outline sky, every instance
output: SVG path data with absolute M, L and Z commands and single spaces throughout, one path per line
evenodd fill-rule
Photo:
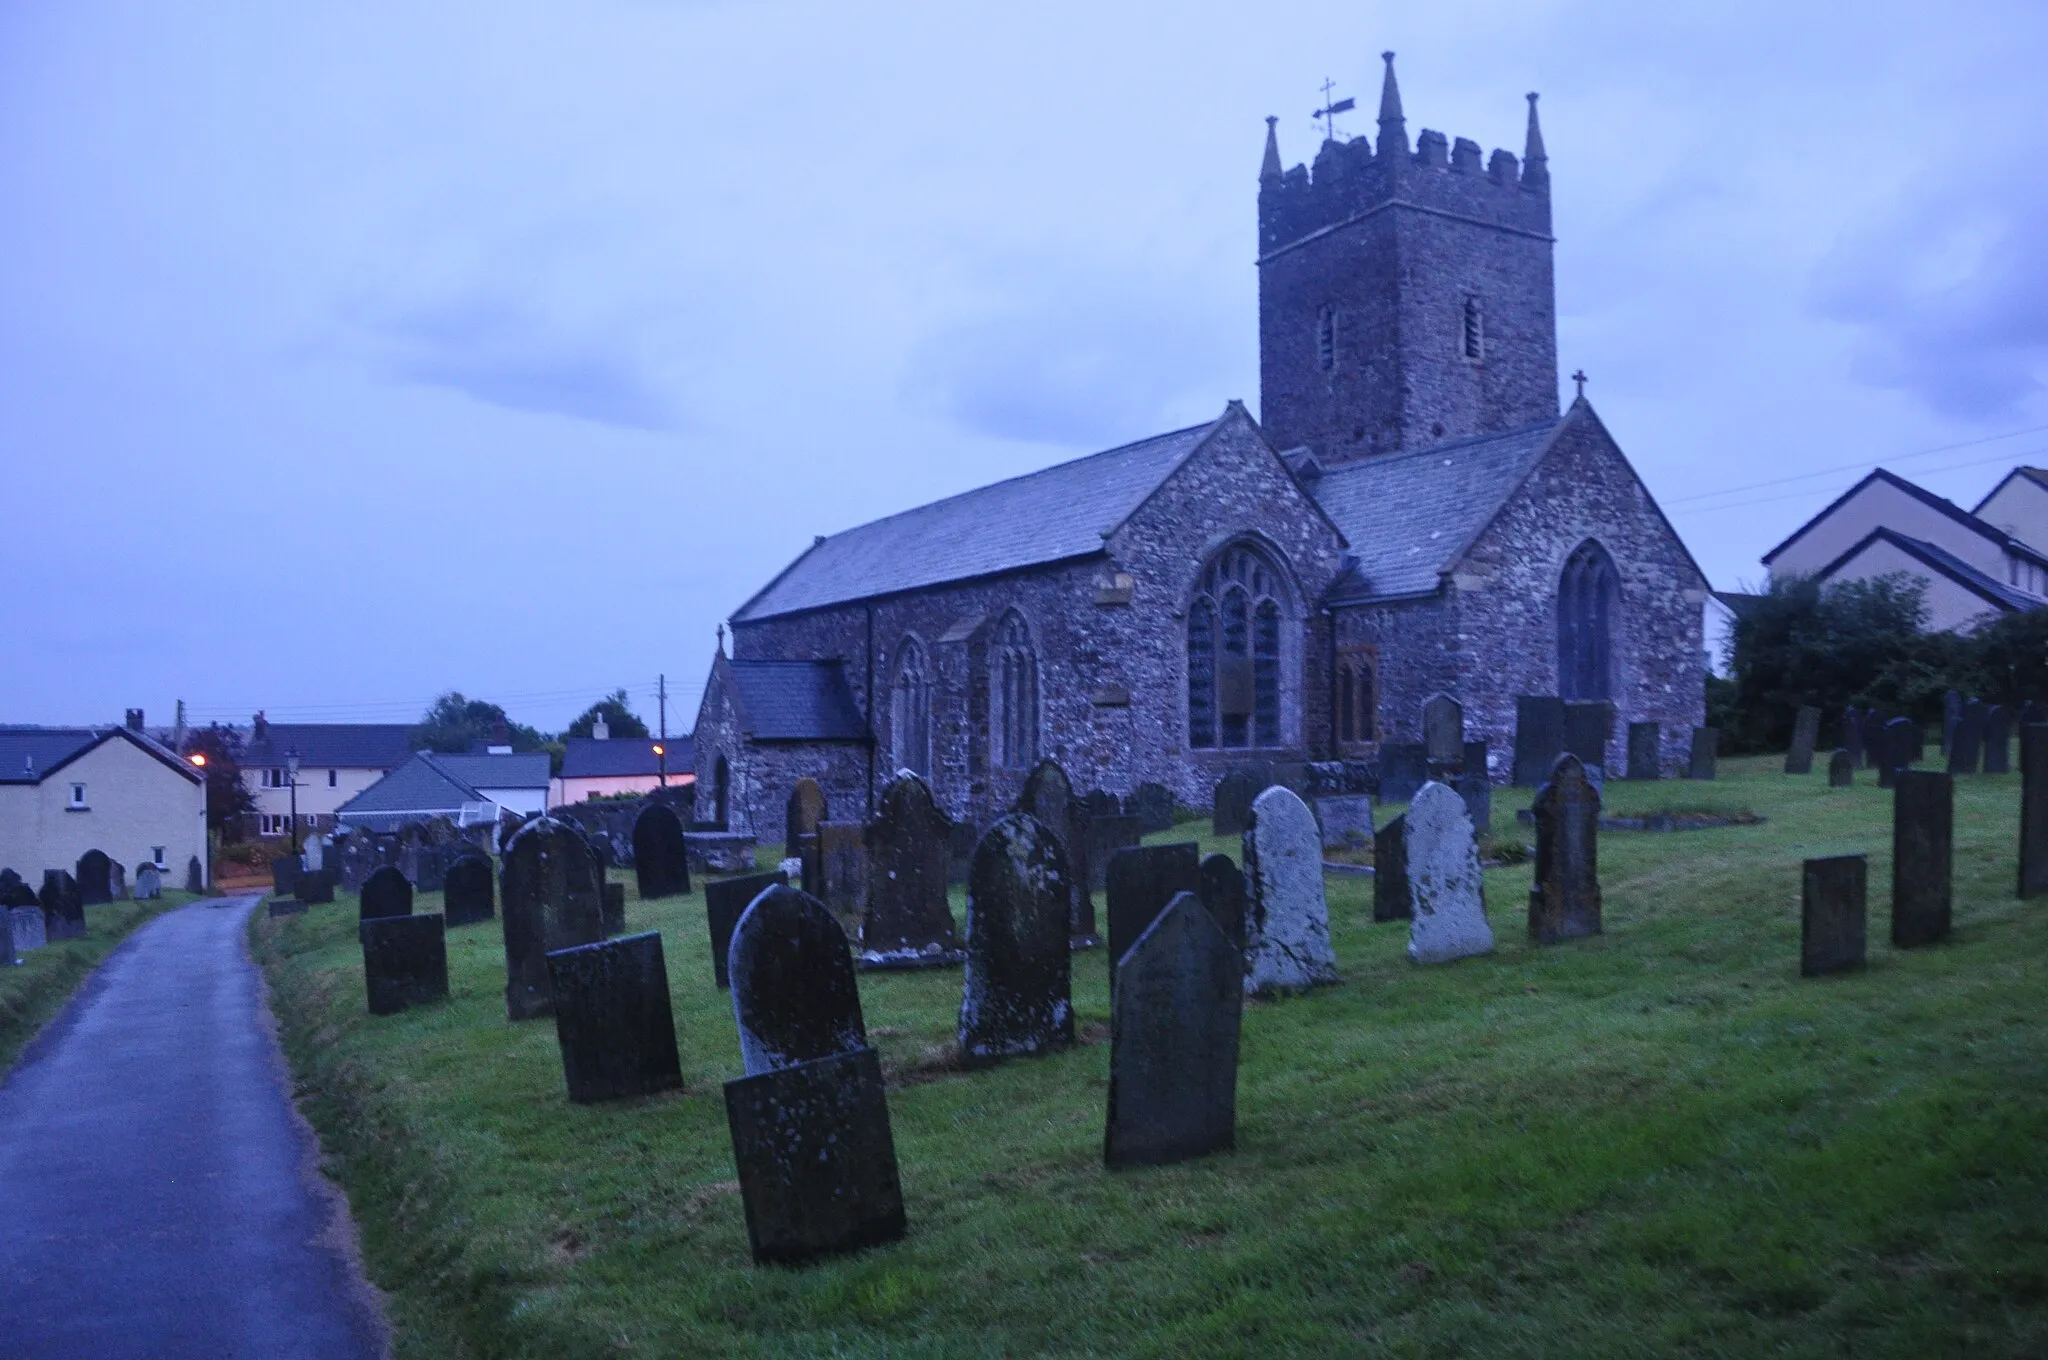
M 1313 157 L 1322 82 L 1374 109 L 1383 49 L 1395 50 L 1408 124 L 1521 152 L 1526 90 L 1539 91 L 1553 184 L 1561 372 L 1587 371 L 1588 394 L 1718 589 L 1761 580 L 1760 554 L 1879 462 L 1971 507 L 2014 462 L 2048 462 L 2048 7 L 2034 1 L 1641 4 L 1626 0 L 952 4 L 781 0 L 264 0 L 0 2 L 0 504 L 13 528 L 0 564 L 0 722 L 110 722 L 131 707 L 205 720 L 412 721 L 436 693 L 456 688 L 550 731 L 617 686 L 652 721 L 657 675 L 667 675 L 672 729 L 690 727 L 719 624 L 820 533 L 1217 414 L 1235 397 L 1257 412 L 1255 181 L 1269 113 L 1289 165 Z

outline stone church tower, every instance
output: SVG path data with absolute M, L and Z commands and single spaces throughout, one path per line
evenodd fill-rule
M 1523 427 L 1558 416 L 1555 306 L 1548 165 L 1531 93 L 1524 158 L 1497 149 L 1483 166 L 1479 144 L 1425 129 L 1411 151 L 1391 54 L 1387 52 L 1377 140 L 1325 141 L 1313 165 L 1284 171 L 1270 118 L 1258 202 L 1262 425 L 1276 449 L 1308 448 L 1323 467 L 1365 456 Z

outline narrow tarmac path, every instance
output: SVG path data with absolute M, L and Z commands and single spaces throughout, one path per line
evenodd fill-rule
M 0 1088 L 0 1352 L 14 1360 L 128 1359 L 372 1360 L 386 1352 L 386 1332 L 379 1308 L 355 1258 L 346 1205 L 318 1174 L 314 1137 L 290 1104 L 286 1073 L 243 941 L 256 897 L 179 908 L 139 930 L 93 974 Z

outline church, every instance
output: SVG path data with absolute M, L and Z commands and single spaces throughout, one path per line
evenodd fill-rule
M 720 646 L 704 691 L 694 736 L 699 818 L 775 840 L 794 781 L 816 778 L 837 821 L 862 818 L 897 769 L 920 773 L 952 816 L 982 825 L 1011 806 L 1034 763 L 1057 758 L 1078 788 L 1120 793 L 1154 780 L 1198 808 L 1230 767 L 1249 761 L 1376 760 L 1382 743 L 1419 741 L 1423 701 L 1441 691 L 1463 702 L 1468 738 L 1489 740 L 1497 778 L 1504 778 L 1519 694 L 1613 701 L 1617 757 L 1626 722 L 1661 723 L 1664 764 L 1679 766 L 1703 711 L 1705 577 L 1582 392 L 1560 413 L 1549 167 L 1532 94 L 1522 157 L 1425 129 L 1411 143 L 1389 52 L 1375 139 L 1324 140 L 1311 166 L 1284 167 L 1270 118 L 1257 198 L 1261 399 L 1258 419 L 1234 400 L 1211 422 L 1150 437 L 821 537 L 731 615 L 731 656 Z

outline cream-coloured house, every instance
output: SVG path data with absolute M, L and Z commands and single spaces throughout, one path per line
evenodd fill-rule
M 209 876 L 205 780 L 198 769 L 149 737 L 125 727 L 85 728 L 0 727 L 0 866 L 11 867 L 33 886 L 47 869 L 71 870 L 88 850 L 99 849 L 131 872 L 145 861 L 165 869 L 171 883 L 182 885 L 189 860 L 198 858 L 203 883 Z
M 298 760 L 296 807 L 302 835 L 334 830 L 337 809 L 412 757 L 409 726 L 402 724 L 321 724 L 271 723 L 259 712 L 252 725 L 241 756 L 244 783 L 255 800 L 258 836 L 275 837 L 290 835 L 294 796 L 289 764 L 294 754 Z
M 1973 511 L 1978 518 L 2028 544 L 2048 550 L 2048 469 L 2021 466 L 2012 469 Z

